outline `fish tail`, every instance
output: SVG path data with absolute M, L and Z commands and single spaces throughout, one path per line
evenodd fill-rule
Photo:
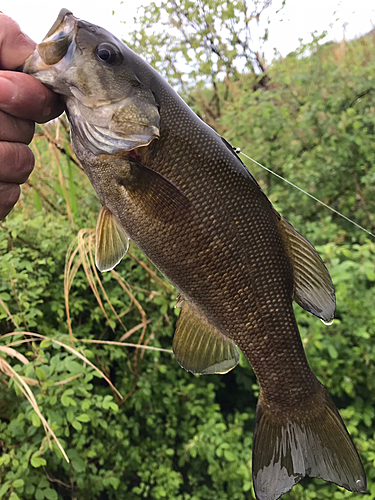
M 257 500 L 276 500 L 282 495 L 287 492 L 305 476 L 316 477 L 332 482 L 354 492 L 366 492 L 366 476 L 356 448 L 333 402 L 325 388 L 321 386 L 321 397 L 319 397 L 319 408 L 309 412 L 305 407 L 302 411 L 283 412 L 281 419 L 272 409 L 272 405 L 265 404 L 261 392 L 256 411 L 255 428 L 253 450 L 253 482 Z

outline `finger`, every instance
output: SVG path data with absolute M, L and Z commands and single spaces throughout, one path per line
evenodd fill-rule
M 6 71 L 0 71 L 0 110 L 4 111 L 16 117 L 28 119 L 42 123 L 50 120 L 56 117 L 64 111 L 64 105 L 58 95 L 50 90 L 33 77 L 29 75 L 21 73 Z
M 0 183 L 6 182 L 7 183 L 13 183 L 22 184 L 27 180 L 33 169 L 35 161 L 34 156 L 30 148 L 24 144 L 20 143 L 14 143 L 0 142 Z M 2 202 L 1 197 L 0 199 L 0 205 Z
M 0 181 L 0 219 L 6 217 L 18 200 L 20 195 L 20 187 L 18 184 L 2 183 Z
M 33 51 L 36 45 L 27 35 L 22 32 L 18 24 L 14 20 L 3 14 L 0 14 L 0 67 L 3 69 L 14 69 L 21 65 Z
M 33 121 L 14 117 L 0 110 L 0 141 L 21 142 L 25 144 L 29 144 L 33 137 L 35 126 Z

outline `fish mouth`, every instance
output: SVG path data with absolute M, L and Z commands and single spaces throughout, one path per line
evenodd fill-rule
M 41 43 L 37 45 L 36 49 L 43 63 L 48 66 L 54 65 L 60 62 L 67 54 L 69 47 L 75 36 L 77 23 L 77 20 L 69 10 L 64 8 L 60 12 L 55 22 Z
M 30 74 L 35 74 L 47 69 L 59 63 L 65 58 L 68 59 L 64 62 L 67 64 L 72 61 L 74 40 L 77 32 L 77 20 L 69 10 L 64 8 L 60 12 L 55 22 L 41 43 L 37 44 L 35 51 L 25 62 L 23 66 L 23 71 Z M 47 84 L 49 82 L 42 82 Z

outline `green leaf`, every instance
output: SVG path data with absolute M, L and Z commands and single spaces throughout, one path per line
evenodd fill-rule
M 3 454 L 0 458 L 0 466 L 3 465 L 7 465 L 9 464 L 11 460 L 10 455 L 5 453 L 6 454 Z
M 44 500 L 45 496 L 44 494 L 45 490 L 40 488 L 37 488 L 35 494 L 35 499 L 38 500 Z
M 36 468 L 47 465 L 47 463 L 45 459 L 41 457 L 34 453 L 31 458 L 30 461 L 31 465 L 35 468 Z
M 231 450 L 225 449 L 224 451 L 224 455 L 225 459 L 231 462 L 236 460 L 236 456 Z
M 374 268 L 370 267 L 367 267 L 366 270 L 366 275 L 369 281 L 375 281 L 375 272 Z
M 245 492 L 250 490 L 252 485 L 251 481 L 247 480 L 245 480 L 243 484 L 243 488 L 242 488 Z
M 90 419 L 89 415 L 85 414 L 80 414 L 82 415 L 77 416 L 77 420 L 81 422 L 89 422 L 90 420 Z
M 35 413 L 37 412 L 33 411 L 31 413 L 31 421 L 33 426 L 35 427 L 39 427 L 41 426 L 41 422 L 40 417 Z
M 58 500 L 58 494 L 55 489 L 48 488 L 44 490 L 44 496 L 49 500 Z
M 0 498 L 3 498 L 5 494 L 6 494 L 9 489 L 11 485 L 12 484 L 8 481 L 6 481 L 0 488 Z
M 61 397 L 61 402 L 65 407 L 72 406 L 76 406 L 77 404 L 75 400 L 69 396 L 74 394 L 74 392 L 72 389 L 68 389 L 66 390 L 65 390 Z
M 76 420 L 72 422 L 72 426 L 78 431 L 81 431 L 82 429 L 82 424 L 78 421 Z
M 24 480 L 22 479 L 17 479 L 13 482 L 12 486 L 15 488 L 22 488 L 24 485 Z
M 327 348 L 330 356 L 333 359 L 337 359 L 338 357 L 338 353 L 335 347 L 331 344 L 329 344 Z
M 34 200 L 35 208 L 40 211 L 41 211 L 43 207 L 41 199 L 39 195 L 35 189 L 33 189 Z
M 36 367 L 35 372 L 38 379 L 42 381 L 45 381 L 47 378 L 45 371 L 40 367 Z

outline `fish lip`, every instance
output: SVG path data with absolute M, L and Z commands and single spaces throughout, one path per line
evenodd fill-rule
M 71 62 L 73 54 L 72 46 L 76 36 L 78 20 L 68 9 L 62 9 L 53 25 L 44 38 L 41 43 L 37 44 L 35 51 L 29 57 L 23 65 L 23 71 L 33 75 L 50 68 L 52 70 L 55 65 L 60 63 L 64 60 L 65 67 Z M 48 82 L 44 82 L 48 86 Z
M 48 67 L 58 63 L 67 55 L 70 45 L 74 39 L 76 34 L 78 21 L 68 9 L 62 9 L 59 14 L 57 19 L 41 43 L 36 46 L 36 50 L 42 60 Z
M 57 41 L 66 36 L 74 36 L 76 32 L 79 19 L 74 16 L 71 12 L 66 9 L 62 9 L 59 14 L 57 19 L 51 28 L 43 39 L 41 43 Z
M 67 15 L 71 15 L 74 17 L 72 13 L 72 12 L 65 8 L 62 8 L 60 11 L 56 20 L 44 38 L 43 41 L 53 36 L 60 26 L 64 21 Z

